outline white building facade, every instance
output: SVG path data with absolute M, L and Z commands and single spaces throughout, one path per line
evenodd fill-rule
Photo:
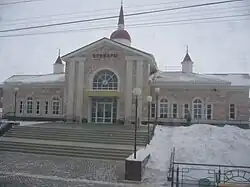
M 119 119 L 127 122 L 135 120 L 135 100 L 133 94 L 133 88 L 140 88 L 142 91 L 138 101 L 138 114 L 141 120 L 147 120 L 149 113 L 151 120 L 157 116 L 159 121 L 183 121 L 190 111 L 193 120 L 209 121 L 213 120 L 222 121 L 237 120 L 244 121 L 248 121 L 249 117 L 248 103 L 250 83 L 250 76 L 247 74 L 199 74 L 193 72 L 193 62 L 190 57 L 188 51 L 182 62 L 182 70 L 177 72 L 159 71 L 153 55 L 135 48 L 131 47 L 131 38 L 129 34 L 125 29 L 123 12 L 123 8 L 121 7 L 117 30 L 112 33 L 110 38 L 103 38 L 63 56 L 59 55 L 54 65 L 54 70 L 53 74 L 41 75 L 15 75 L 9 78 L 4 82 L 3 91 L 3 114 L 7 116 L 15 116 L 19 118 L 60 119 L 90 122 L 95 123 L 116 123 Z M 147 96 L 152 96 L 152 102 L 148 103 Z M 159 88 L 159 93 L 155 93 L 155 88 Z M 148 104 L 150 104 L 150 109 L 148 112 Z

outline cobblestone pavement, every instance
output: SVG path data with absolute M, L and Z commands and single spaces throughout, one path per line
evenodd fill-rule
M 37 178 L 22 176 L 10 176 L 6 177 L 0 177 L 0 187 L 161 187 L 166 186 L 168 185 L 152 184 L 141 184 L 121 183 L 112 183 L 97 181 L 99 182 L 84 181 L 86 182 L 80 181 L 70 181 L 57 179 L 45 179 Z
M 141 185 L 123 183 L 125 174 L 124 172 L 125 163 L 120 161 L 106 161 L 102 160 L 88 159 L 42 155 L 7 152 L 0 152 L 0 187 L 82 187 L 80 186 L 89 187 L 113 187 L 117 186 L 122 187 L 135 187 L 139 186 L 148 187 L 158 187 L 167 186 L 167 183 L 163 182 L 163 184 L 157 184 L 158 178 L 166 177 L 165 173 L 160 173 L 147 169 L 145 176 Z M 14 174 L 7 174 L 12 173 Z
M 75 158 L 67 157 L 63 157 L 44 155 L 26 154 L 22 153 L 4 152 L 0 152 L 0 172 L 14 172 L 21 173 L 34 174 L 48 176 L 54 176 L 68 178 L 73 178 L 93 180 L 102 181 L 117 181 L 124 180 L 125 163 L 120 161 L 110 161 L 90 159 Z

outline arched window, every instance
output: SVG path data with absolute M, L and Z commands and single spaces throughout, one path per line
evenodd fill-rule
M 32 97 L 28 97 L 27 100 L 27 114 L 32 114 L 33 110 L 33 98 Z
M 192 106 L 193 110 L 193 118 L 196 119 L 201 119 L 202 118 L 203 104 L 201 100 L 199 99 L 195 99 L 193 102 L 193 108 Z
M 108 70 L 102 70 L 98 72 L 97 72 L 95 76 L 94 75 L 93 84 L 93 89 L 96 90 L 117 90 L 118 88 L 118 79 L 117 77 L 112 71 Z
M 160 102 L 160 118 L 168 118 L 168 100 L 166 99 L 161 99 Z
M 59 115 L 60 113 L 60 99 L 58 97 L 54 97 L 52 100 L 52 114 L 55 115 Z

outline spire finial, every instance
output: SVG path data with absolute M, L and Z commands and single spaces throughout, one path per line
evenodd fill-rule
M 186 53 L 190 52 L 188 50 L 188 44 L 186 47 Z
M 124 20 L 123 5 L 123 0 L 121 0 L 121 4 L 119 16 L 118 25 L 118 29 L 123 30 L 124 28 Z
M 58 55 L 60 58 L 60 48 L 58 51 Z

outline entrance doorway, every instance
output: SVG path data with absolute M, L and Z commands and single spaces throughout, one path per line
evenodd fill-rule
M 110 98 L 93 98 L 92 101 L 92 122 L 97 123 L 114 123 L 116 122 L 117 112 L 117 103 L 116 99 Z

